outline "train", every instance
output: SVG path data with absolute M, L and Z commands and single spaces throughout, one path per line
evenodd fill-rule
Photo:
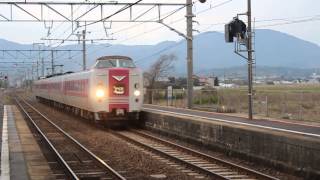
M 110 124 L 126 122 L 132 120 L 137 120 L 142 107 L 143 99 L 143 78 L 142 71 L 138 68 L 136 66 L 130 57 L 116 55 L 118 56 L 104 56 L 97 59 L 92 68 L 84 71 L 76 72 L 67 72 L 59 75 L 55 75 L 35 81 L 33 87 L 33 92 L 35 96 L 39 101 L 48 103 L 52 105 L 73 113 L 87 119 L 90 119 L 98 123 Z

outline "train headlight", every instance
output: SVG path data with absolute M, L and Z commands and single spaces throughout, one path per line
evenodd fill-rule
M 105 96 L 105 93 L 103 89 L 97 89 L 96 92 L 96 96 L 97 98 L 101 98 Z
M 135 96 L 140 96 L 140 94 L 141 94 L 139 90 L 135 90 L 134 93 Z

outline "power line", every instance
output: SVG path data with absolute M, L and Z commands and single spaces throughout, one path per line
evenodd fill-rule
M 34 64 L 38 63 L 34 61 L 33 62 L 27 61 L 29 62 L 21 61 L 0 61 L 0 64 Z M 45 61 L 45 63 L 49 63 L 49 61 Z
M 312 16 L 303 16 L 299 17 L 285 18 L 280 18 L 266 19 L 256 20 L 253 22 L 258 23 L 268 22 L 283 21 L 287 21 L 285 22 L 277 23 L 261 25 L 260 26 L 256 26 L 256 28 L 266 27 L 282 25 L 286 25 L 293 24 L 309 22 L 315 21 L 319 21 L 320 19 L 320 15 L 314 15 Z M 227 24 L 229 22 L 221 22 L 223 23 L 205 24 L 201 24 L 204 25 L 208 25 L 210 27 Z M 301 19 L 301 18 L 305 18 L 306 19 Z
M 109 19 L 114 16 L 133 6 L 136 5 L 142 1 L 144 0 L 137 0 L 139 1 L 134 2 L 136 3 L 128 4 L 120 9 L 114 13 L 104 18 L 97 21 L 86 24 L 86 26 L 87 26 L 98 23 L 98 22 L 102 22 L 108 19 Z
M 100 20 L 94 23 L 105 21 L 107 19 L 112 18 L 110 17 L 114 16 L 119 13 L 133 6 L 138 4 L 138 3 L 142 1 L 143 0 L 139 0 L 135 2 L 136 3 L 129 4 L 126 6 L 122 8 L 116 12 L 112 14 L 107 17 Z M 164 18 L 161 19 L 164 19 L 170 16 L 181 9 L 182 9 L 186 6 L 184 5 L 183 7 L 178 9 L 179 10 L 176 10 L 172 13 L 168 15 Z M 95 24 L 93 23 L 88 23 L 90 24 L 86 24 L 85 28 L 86 27 L 90 25 Z M 59 46 L 64 42 L 62 42 L 57 46 Z M 70 35 L 66 38 L 68 39 L 71 35 Z M 71 58 L 73 58 L 72 56 Z
M 151 30 L 150 30 L 147 32 L 140 33 L 125 39 L 117 43 L 121 43 L 129 40 L 132 39 L 136 38 L 145 34 L 148 33 L 155 31 L 159 29 L 163 28 L 165 27 L 162 26 L 155 28 Z M 181 10 L 186 7 L 186 5 L 184 6 L 179 8 L 173 11 L 166 14 L 166 16 L 160 20 L 163 20 L 169 17 L 175 13 L 172 13 L 173 12 L 177 12 Z M 121 30 L 115 33 L 119 33 L 121 31 L 127 30 L 129 29 L 143 24 L 147 22 L 144 22 L 137 25 L 134 25 Z M 95 53 L 96 52 L 101 50 L 103 49 L 99 49 L 97 50 L 96 50 L 92 52 L 88 53 L 89 54 Z M 77 54 L 71 57 L 72 58 L 73 58 L 79 55 L 80 54 Z M 108 48 L 112 46 L 110 43 L 110 45 L 105 48 Z M 173 23 L 168 23 L 170 24 L 177 23 L 175 22 L 171 22 Z M 182 21 L 184 19 L 183 17 Z M 178 20 L 181 21 L 181 20 L 182 19 Z M 152 20 L 155 18 L 151 19 Z M 115 34 L 114 32 L 113 34 Z M 169 14 L 171 15 L 168 15 Z
M 112 35 L 117 34 L 124 31 L 128 30 L 141 25 L 145 24 L 147 22 L 144 22 L 137 24 L 126 27 L 112 33 L 110 34 Z M 175 10 L 174 10 L 171 12 L 166 13 L 164 18 L 161 18 L 161 20 L 163 20 L 167 18 L 177 12 L 181 10 L 186 7 L 186 6 L 187 5 L 183 6 Z M 153 18 L 151 19 L 150 20 L 150 21 L 154 20 L 157 18 Z
M 141 36 L 147 33 L 153 32 L 159 29 L 164 28 L 164 26 L 161 26 L 150 30 L 147 32 L 140 33 L 125 39 L 117 43 L 121 43 L 131 39 L 133 39 L 137 37 Z M 181 10 L 185 8 L 188 5 L 185 5 L 181 7 L 165 14 L 165 17 L 161 18 L 160 21 L 162 21 L 176 13 Z M 133 27 L 139 26 L 146 23 L 147 22 L 142 22 L 142 23 L 134 25 L 121 29 L 118 31 L 111 34 L 113 35 L 120 32 L 130 29 L 135 28 Z M 184 20 L 184 18 L 182 18 L 172 22 L 168 24 L 170 25 L 173 24 L 182 20 Z M 95 51 L 88 53 L 91 54 L 98 51 L 98 50 Z M 194 1 L 193 4 L 197 3 L 199 1 Z M 157 18 L 152 18 L 154 19 L 150 19 L 149 22 L 155 19 Z M 109 45 L 107 48 L 111 47 L 113 45 Z M 231 0 L 227 0 L 229 1 Z
M 70 28 L 71 26 L 72 28 L 72 25 L 68 27 L 64 32 L 57 36 L 61 36 L 65 34 Z M 61 22 L 55 29 L 55 30 L 60 27 L 61 27 L 61 25 L 65 22 Z M 79 10 L 81 6 L 77 6 L 79 7 L 73 12 L 75 13 Z M 71 18 L 71 16 L 68 17 Z M 48 36 L 49 37 L 52 35 Z M 52 31 L 53 31 L 53 30 L 52 29 Z
M 143 61 L 141 60 L 147 59 L 151 57 L 155 56 L 159 54 L 175 47 L 181 44 L 186 41 L 180 41 L 180 42 L 173 45 L 171 45 L 162 49 L 151 55 L 149 55 L 145 57 L 139 59 L 134 62 L 136 62 Z M 201 11 L 195 14 L 198 15 L 204 13 L 208 11 L 219 7 L 227 4 L 233 1 L 234 0 L 229 0 L 225 1 L 214 6 L 210 6 L 210 7 Z M 171 23 L 172 24 L 180 21 L 184 19 L 185 18 L 180 18 L 182 19 L 179 19 Z M 152 32 L 161 28 L 164 28 L 162 27 L 158 28 L 155 28 L 152 30 L 148 32 Z M 196 39 L 197 37 L 198 36 L 194 37 Z
M 145 59 L 147 59 L 155 56 L 162 53 L 163 52 L 164 52 L 175 47 L 176 47 L 186 41 L 181 41 L 178 43 L 176 43 L 172 45 L 166 47 L 158 51 L 157 52 L 147 56 L 139 59 L 135 61 L 136 63 Z
M 98 21 L 93 22 L 88 24 L 85 24 L 85 28 L 86 27 L 93 24 L 100 22 L 102 22 L 116 15 L 117 14 L 118 14 L 123 11 L 141 2 L 143 0 L 137 0 L 139 1 L 134 2 L 136 3 L 128 4 L 119 10 L 105 18 L 101 19 Z M 77 26 L 77 28 L 73 30 L 72 31 L 70 35 L 67 35 L 69 36 L 65 39 L 67 40 L 72 36 L 76 29 L 78 29 L 78 27 L 83 27 L 81 26 Z M 63 41 L 60 43 L 55 47 L 52 49 L 55 49 L 62 45 L 65 42 Z M 63 33 L 64 35 L 67 30 Z
M 179 42 L 173 45 L 168 46 L 160 50 L 155 53 L 139 59 L 134 62 L 137 62 L 142 61 L 142 60 L 150 58 L 159 54 L 173 48 L 178 46 L 182 44 L 184 42 L 186 42 L 182 40 L 182 41 Z M 197 39 L 198 37 L 199 36 L 195 36 L 194 39 Z M 204 28 L 204 31 L 209 29 L 210 28 L 206 28 L 205 30 Z
M 278 23 L 263 25 L 257 26 L 257 28 L 270 27 L 275 26 L 286 25 L 295 24 L 308 22 L 319 21 L 320 19 L 320 18 L 311 18 L 307 19 L 301 20 L 296 20 L 288 22 Z
M 228 0 L 226 1 L 225 1 L 213 6 L 211 6 L 208 8 L 198 12 L 197 15 L 204 13 L 211 10 L 219 7 L 227 4 L 233 1 L 234 0 Z

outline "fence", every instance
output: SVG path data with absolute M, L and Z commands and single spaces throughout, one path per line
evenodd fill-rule
M 284 91 L 262 90 L 257 90 L 254 95 L 254 114 L 257 115 L 277 118 L 302 120 L 320 121 L 320 92 L 308 91 Z M 216 111 L 222 108 L 227 109 L 231 109 L 231 112 L 242 113 L 248 113 L 248 103 L 247 90 L 235 88 L 233 89 L 194 90 L 194 100 L 193 98 L 194 107 L 207 110 Z M 145 103 L 150 103 L 158 105 L 172 106 L 176 107 L 185 108 L 187 104 L 187 91 L 183 89 L 173 89 L 171 96 L 166 89 L 155 89 L 153 90 L 147 90 L 145 94 Z

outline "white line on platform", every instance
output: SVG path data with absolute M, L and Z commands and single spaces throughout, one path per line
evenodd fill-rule
M 3 180 L 10 180 L 10 169 L 9 154 L 8 137 L 8 110 L 9 106 L 5 105 L 4 108 L 3 120 L 2 135 L 2 141 L 1 158 L 1 174 L 0 179 Z
M 153 109 L 149 108 L 142 108 L 145 110 L 153 112 L 152 111 L 163 113 L 166 113 L 176 115 L 185 116 L 195 118 L 199 118 L 201 119 L 212 120 L 227 123 L 235 124 L 240 125 L 244 125 L 253 127 L 266 129 L 279 131 L 284 132 L 291 133 L 308 136 L 317 137 L 319 138 L 320 136 L 320 134 L 307 133 L 299 131 L 290 130 L 279 128 L 270 127 L 266 126 L 252 124 L 240 122 L 233 121 L 216 118 L 212 118 L 200 116 L 188 114 L 182 113 L 173 112 L 169 111 Z
M 308 124 L 307 124 L 300 122 L 299 123 L 286 121 L 287 120 L 273 119 L 267 118 L 269 119 L 261 119 L 264 120 L 274 122 L 276 122 L 288 124 L 292 124 L 301 126 L 312 127 L 319 127 L 320 129 L 320 125 Z M 209 111 L 200 110 L 194 109 L 187 109 L 187 110 L 192 112 L 198 112 L 202 113 L 204 112 L 208 114 L 218 115 L 222 115 L 227 117 L 240 118 L 244 118 L 244 117 L 228 114 L 223 113 L 225 114 Z M 151 106 L 155 108 L 160 107 L 170 108 L 173 109 L 186 110 L 185 108 L 169 106 L 157 105 L 149 104 L 146 106 Z

